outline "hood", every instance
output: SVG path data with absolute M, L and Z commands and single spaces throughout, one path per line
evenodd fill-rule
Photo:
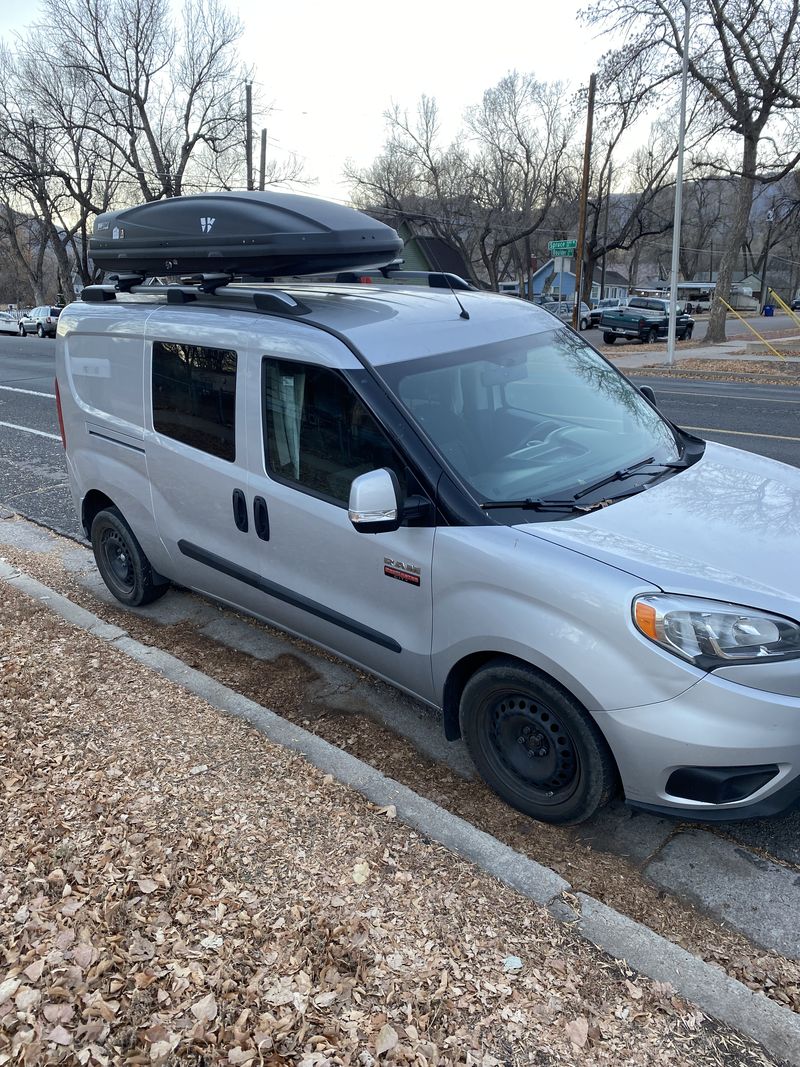
M 800 469 L 727 446 L 708 443 L 702 458 L 691 467 L 657 483 L 645 491 L 579 518 L 556 522 L 525 524 L 517 528 L 633 574 L 665 591 L 708 597 L 775 611 L 796 618 L 800 617 Z

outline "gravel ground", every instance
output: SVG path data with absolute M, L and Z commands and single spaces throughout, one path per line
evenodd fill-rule
M 392 808 L 377 808 L 237 720 L 230 719 L 5 585 L 0 626 L 0 759 L 4 797 L 0 821 L 0 1063 L 161 1064 L 359 1064 L 473 1064 L 756 1065 L 776 1062 L 729 1029 L 713 1024 L 662 984 L 646 980 L 585 944 L 547 914 L 473 867 L 396 822 Z

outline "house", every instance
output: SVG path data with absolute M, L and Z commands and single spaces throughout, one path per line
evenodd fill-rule
M 542 297 L 556 299 L 560 296 L 566 298 L 573 298 L 575 291 L 574 259 L 565 260 L 572 269 L 559 271 L 555 271 L 555 261 L 551 258 L 532 275 L 532 281 L 534 298 Z M 615 269 L 606 268 L 604 297 L 623 300 L 627 299 L 629 288 L 628 279 Z M 594 270 L 591 292 L 591 301 L 595 302 L 600 299 L 602 272 L 599 267 Z

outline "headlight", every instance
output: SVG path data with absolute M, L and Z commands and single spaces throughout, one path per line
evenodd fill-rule
M 660 646 L 705 669 L 730 663 L 800 656 L 800 625 L 790 619 L 738 605 L 686 596 L 656 594 L 637 597 L 633 604 L 633 619 L 640 632 Z

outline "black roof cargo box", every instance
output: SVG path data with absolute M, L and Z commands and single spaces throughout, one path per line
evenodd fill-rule
M 95 265 L 107 271 L 137 273 L 146 276 L 177 275 L 209 272 L 256 277 L 311 274 L 382 266 L 396 259 L 403 245 L 395 230 L 358 211 L 313 197 L 278 192 L 232 191 L 160 200 L 97 216 L 88 250 Z

